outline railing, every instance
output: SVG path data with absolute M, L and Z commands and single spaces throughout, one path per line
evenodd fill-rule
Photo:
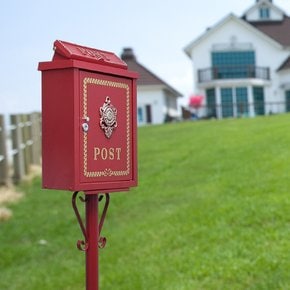
M 23 179 L 26 175 L 30 173 L 31 165 L 40 165 L 41 159 L 41 117 L 40 113 L 34 113 L 30 114 L 23 114 L 11 115 L 9 116 L 10 122 L 9 126 L 5 126 L 4 121 L 4 116 L 0 114 L 0 185 L 4 185 L 12 182 L 17 183 Z
M 216 104 L 210 104 L 202 106 L 197 109 L 187 108 L 183 108 L 182 113 L 183 119 L 208 119 L 215 118 L 219 119 L 228 118 L 253 117 L 258 116 L 279 114 L 286 113 L 290 113 L 290 102 L 269 102 L 257 101 L 253 103 L 238 102 L 240 103 Z
M 223 66 L 219 67 L 214 67 L 198 70 L 198 79 L 199 83 L 207 82 L 215 80 L 230 79 L 253 78 L 266 80 L 270 80 L 270 71 L 268 67 L 246 66 Z

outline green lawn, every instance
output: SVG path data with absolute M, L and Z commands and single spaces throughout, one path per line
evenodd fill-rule
M 282 290 L 290 289 L 290 114 L 250 119 L 190 122 L 139 128 L 139 186 L 129 192 L 111 194 L 110 208 L 102 231 L 108 240 L 106 248 L 100 251 L 100 290 L 107 290 L 246 290 Z M 85 289 L 84 254 L 76 249 L 76 242 L 82 236 L 71 206 L 71 193 L 56 191 L 41 190 L 40 178 L 36 178 L 31 184 L 25 183 L 20 188 L 27 194 L 18 204 L 11 206 L 14 213 L 12 220 L 0 224 L 0 290 L 18 289 L 25 290 L 74 290 Z

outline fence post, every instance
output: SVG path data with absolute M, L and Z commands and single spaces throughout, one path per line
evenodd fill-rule
M 0 185 L 7 185 L 8 183 L 8 170 L 7 151 L 6 132 L 5 127 L 4 116 L 2 115 L 0 115 Z
M 23 125 L 21 121 L 21 115 L 12 115 L 10 116 L 11 126 L 11 131 L 13 159 L 13 165 L 14 169 L 13 180 L 16 184 L 17 183 L 24 177 L 26 172 L 25 167 L 24 157 L 23 150 L 24 147 L 22 133 L 22 127 Z
M 31 124 L 29 121 L 29 119 L 28 114 L 22 114 L 21 117 L 21 121 L 22 137 L 23 139 L 22 140 L 24 156 L 25 174 L 28 174 L 30 170 L 31 161 L 32 157 L 32 140 L 31 142 L 32 137 L 30 135 L 30 128 Z
M 32 164 L 40 165 L 41 157 L 41 126 L 40 122 L 41 118 L 39 113 L 33 113 L 29 115 L 29 119 L 31 123 L 30 132 L 32 143 L 33 141 L 32 148 L 32 154 L 31 158 Z

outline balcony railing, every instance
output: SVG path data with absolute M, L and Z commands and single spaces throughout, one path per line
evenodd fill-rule
M 214 67 L 198 70 L 198 79 L 199 83 L 210 82 L 208 81 L 227 79 L 232 79 L 253 78 L 266 80 L 270 80 L 270 71 L 268 67 L 247 66 L 243 65 L 241 66 L 224 66 Z

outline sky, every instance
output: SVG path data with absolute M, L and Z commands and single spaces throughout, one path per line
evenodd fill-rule
M 255 4 L 255 0 L 144 0 L 105 0 L 101 1 L 93 0 L 10 0 L 1 2 L 0 19 L 0 32 L 2 43 L 0 50 L 0 113 L 27 113 L 41 110 L 41 72 L 37 70 L 39 62 L 51 60 L 53 55 L 53 42 L 57 39 L 112 52 L 119 56 L 125 46 L 133 49 L 139 63 L 143 65 L 173 87 L 183 95 L 181 102 L 186 103 L 190 95 L 194 93 L 191 61 L 184 52 L 184 48 L 191 42 L 230 13 L 240 16 L 251 6 Z M 290 15 L 290 0 L 273 0 L 273 3 Z

